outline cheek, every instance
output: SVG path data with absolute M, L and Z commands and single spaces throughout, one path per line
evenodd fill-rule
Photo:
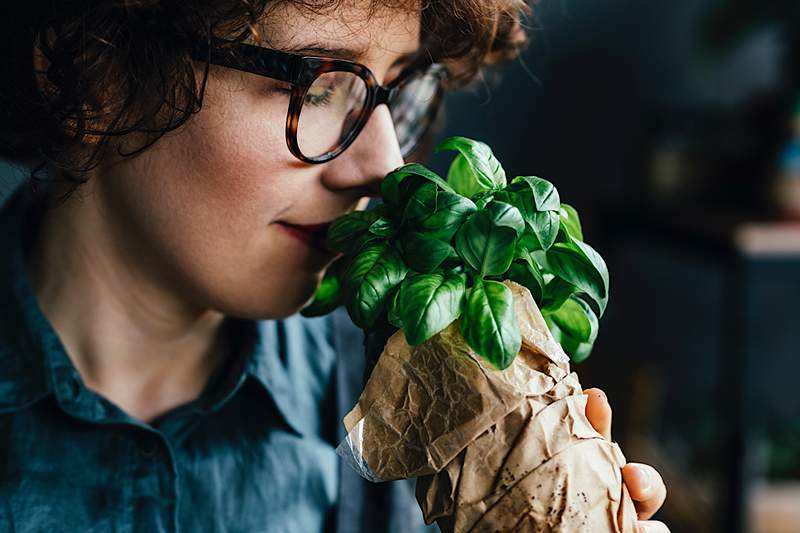
M 201 245 L 205 250 L 194 250 L 195 254 L 207 254 L 210 246 L 221 254 L 240 255 L 242 250 L 254 245 L 271 221 L 279 214 L 290 195 L 286 188 L 291 185 L 286 178 L 288 162 L 279 149 L 283 134 L 280 128 L 250 117 L 231 114 L 198 114 L 197 121 L 186 128 L 185 132 L 160 148 L 154 163 L 157 169 L 156 174 L 163 176 L 163 197 L 158 199 L 159 205 L 168 211 L 163 214 L 171 218 L 171 225 L 179 227 L 187 245 Z
M 284 136 L 285 109 L 277 109 L 277 105 L 261 105 L 250 94 L 233 92 L 225 100 L 218 100 L 211 92 L 205 106 L 181 131 L 166 137 L 126 167 L 126 174 L 118 182 L 127 185 L 117 194 L 137 229 L 141 247 L 155 248 L 154 254 L 163 258 L 162 270 L 173 274 L 193 297 L 201 299 L 205 305 L 234 314 L 262 318 L 284 316 L 297 310 L 311 294 L 326 262 L 287 237 L 272 223 L 302 197 L 303 184 L 309 181 L 308 169 L 299 166 L 286 147 Z
M 281 104 L 243 90 L 220 94 L 210 93 L 203 111 L 197 115 L 177 144 L 171 150 L 167 147 L 168 158 L 177 152 L 183 176 L 172 176 L 183 187 L 203 196 L 206 207 L 227 218 L 241 216 L 251 220 L 262 219 L 272 209 L 280 209 L 283 202 L 291 196 L 291 183 L 287 178 L 291 173 L 294 160 L 285 145 L 285 110 Z

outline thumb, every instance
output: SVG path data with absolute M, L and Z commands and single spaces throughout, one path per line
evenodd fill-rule
M 584 391 L 584 394 L 588 396 L 586 408 L 586 415 L 589 421 L 596 431 L 601 434 L 605 438 L 610 441 L 611 437 L 612 411 L 605 394 L 600 388 L 591 388 Z

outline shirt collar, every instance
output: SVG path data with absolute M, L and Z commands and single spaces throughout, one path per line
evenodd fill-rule
M 0 264 L 0 409 L 20 408 L 46 396 L 50 391 L 47 367 L 48 353 L 64 349 L 57 336 L 42 313 L 30 284 L 25 267 L 24 240 L 34 221 L 28 216 L 37 195 L 27 186 L 23 185 L 15 190 L 2 207 L 0 214 L 0 256 L 5 258 Z
M 247 373 L 254 378 L 267 393 L 274 403 L 276 408 L 289 427 L 299 435 L 310 434 L 313 430 L 299 409 L 295 393 L 296 387 L 301 384 L 293 383 L 291 376 L 286 367 L 286 351 L 287 347 L 282 345 L 279 331 L 283 326 L 283 321 L 265 320 L 251 323 L 251 351 L 247 366 Z
M 285 368 L 281 364 L 275 321 L 258 321 L 227 317 L 225 326 L 228 330 L 228 337 L 231 343 L 230 361 L 225 365 L 224 374 L 215 388 L 214 397 L 210 398 L 203 410 L 207 412 L 213 412 L 218 410 L 233 397 L 247 379 L 253 380 L 266 395 L 276 410 L 278 415 L 292 431 L 298 434 L 306 434 L 306 428 L 298 419 L 296 411 L 292 409 L 291 388 Z

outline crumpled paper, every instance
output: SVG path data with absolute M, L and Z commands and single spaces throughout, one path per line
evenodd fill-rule
M 626 461 L 617 444 L 609 442 L 593 429 L 585 415 L 586 400 L 575 373 L 570 373 L 568 357 L 552 336 L 528 289 L 507 280 L 514 295 L 516 315 L 521 328 L 522 349 L 512 365 L 504 371 L 494 370 L 469 348 L 455 323 L 422 345 L 409 347 L 401 330 L 389 339 L 355 408 L 343 419 L 348 434 L 337 450 L 363 477 L 375 482 L 417 477 L 417 497 L 427 524 L 436 521 L 442 532 L 636 532 L 636 512 L 620 475 Z

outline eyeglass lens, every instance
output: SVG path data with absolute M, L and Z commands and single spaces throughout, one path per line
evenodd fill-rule
M 365 81 L 359 76 L 351 72 L 335 71 L 322 74 L 314 81 L 304 99 L 299 118 L 297 134 L 298 147 L 305 157 L 316 158 L 337 150 L 349 137 L 358 124 L 367 102 L 368 89 Z M 432 72 L 422 72 L 403 84 L 390 104 L 391 112 L 401 149 L 405 156 L 415 145 L 425 128 L 425 120 L 435 100 L 438 87 L 438 78 Z
M 391 112 L 401 151 L 404 156 L 408 155 L 414 148 L 428 126 L 427 122 L 432 106 L 436 105 L 436 97 L 439 86 L 439 78 L 433 71 L 423 72 L 411 79 L 401 87 L 390 107 Z
M 335 71 L 322 74 L 313 82 L 304 99 L 299 118 L 297 137 L 299 149 L 306 157 L 315 158 L 337 149 L 346 139 L 362 114 L 367 101 L 367 86 L 364 80 L 355 74 L 348 72 Z

